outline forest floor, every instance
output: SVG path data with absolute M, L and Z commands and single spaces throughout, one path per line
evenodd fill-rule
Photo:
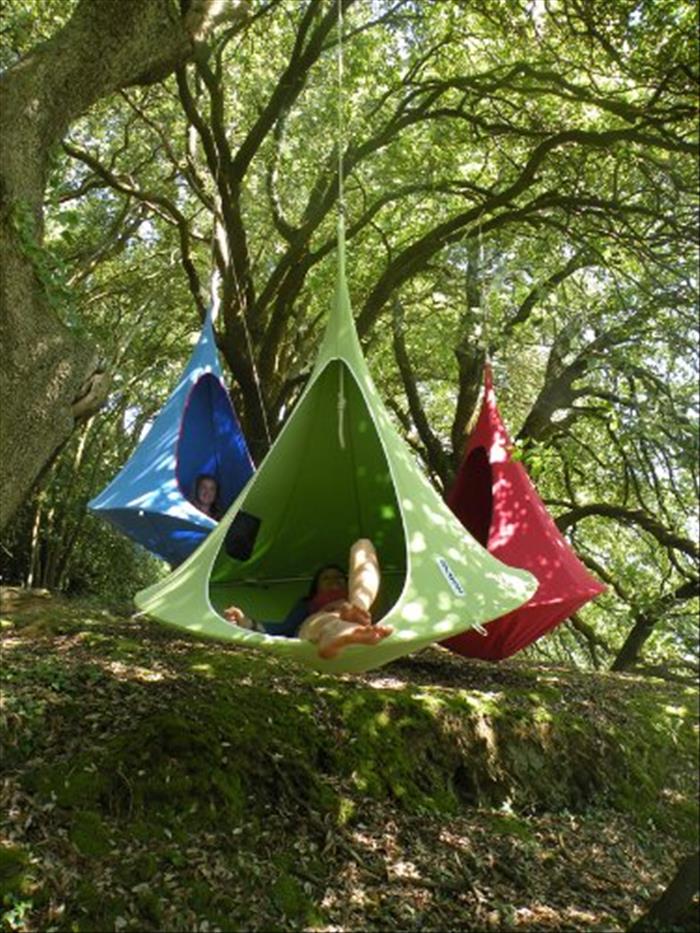
M 111 613 L 97 605 L 5 588 L 2 595 L 2 760 L 0 862 L 3 929 L 14 931 L 414 930 L 623 931 L 668 883 L 680 858 L 697 845 L 697 690 L 625 675 L 593 674 L 510 661 L 497 666 L 464 660 L 436 647 L 369 674 L 330 678 L 233 646 L 193 641 L 153 623 Z

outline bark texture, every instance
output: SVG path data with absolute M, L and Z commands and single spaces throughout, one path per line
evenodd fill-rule
M 105 384 L 96 380 L 95 349 L 87 338 L 65 327 L 51 306 L 41 272 L 44 192 L 51 149 L 61 140 L 71 123 L 98 101 L 121 87 L 158 81 L 188 59 L 196 43 L 221 14 L 221 0 L 118 0 L 79 0 L 67 25 L 9 69 L 0 81 L 0 354 L 0 462 L 3 471 L 0 492 L 0 531 L 7 524 L 41 472 L 71 434 L 77 419 L 89 416 L 105 399 Z
M 697 909 L 693 909 L 693 901 L 700 887 L 700 853 L 696 852 L 683 860 L 670 884 L 650 909 L 629 928 L 629 933 L 652 933 L 652 931 L 669 931 L 676 925 L 678 929 L 693 929 L 692 924 L 697 922 Z
M 700 595 L 700 585 L 697 579 L 683 584 L 673 592 L 658 600 L 649 608 L 636 612 L 633 617 L 633 624 L 611 667 L 612 671 L 625 671 L 630 670 L 638 663 L 643 647 L 652 634 L 656 625 L 661 622 L 664 616 L 676 605 L 687 600 L 693 599 Z

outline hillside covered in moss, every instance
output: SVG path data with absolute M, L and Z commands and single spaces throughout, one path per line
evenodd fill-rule
M 587 674 L 512 661 L 496 666 L 464 661 L 436 647 L 367 675 L 335 678 L 309 673 L 270 657 L 226 646 L 184 639 L 150 622 L 113 614 L 97 606 L 6 588 L 3 595 L 2 820 L 0 875 L 5 930 L 361 930 L 365 929 L 624 930 L 669 881 L 678 860 L 696 840 L 697 693 L 687 687 L 622 675 Z

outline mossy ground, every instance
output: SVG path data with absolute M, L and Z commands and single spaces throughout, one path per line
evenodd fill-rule
M 460 660 L 437 648 L 362 677 L 332 678 L 306 672 L 264 655 L 182 639 L 154 624 L 111 615 L 97 607 L 5 591 L 4 607 L 2 760 L 5 824 L 0 855 L 6 930 L 481 929 L 622 929 L 672 872 L 675 861 L 696 837 L 697 712 L 695 691 L 630 677 L 584 674 L 511 662 L 496 667 Z

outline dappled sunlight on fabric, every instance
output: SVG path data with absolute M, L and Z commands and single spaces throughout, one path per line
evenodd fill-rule
M 477 639 L 471 631 L 447 640 L 446 646 L 464 656 L 498 660 L 508 657 L 543 635 L 604 589 L 586 570 L 563 538 L 538 495 L 521 463 L 512 459 L 511 442 L 496 405 L 489 366 L 485 370 L 485 394 L 478 420 L 468 442 L 463 461 L 447 501 L 466 528 L 488 547 L 488 551 L 505 565 L 521 568 L 533 574 L 539 582 L 536 591 L 523 606 L 493 619 L 486 627 L 487 639 Z M 507 593 L 528 595 L 515 579 L 510 581 L 487 568 L 486 574 L 499 583 Z
M 436 511 L 427 504 L 423 502 L 422 507 L 422 512 L 432 525 L 439 527 L 444 527 L 447 523 L 448 520 L 446 515 Z
M 445 612 L 451 610 L 453 605 L 453 601 L 449 595 L 449 594 L 443 591 L 437 594 L 437 605 L 440 611 Z
M 197 548 L 205 536 L 215 525 L 214 520 L 197 509 L 191 503 L 197 476 L 204 473 L 214 475 L 219 485 L 218 505 L 223 509 L 231 503 L 252 472 L 252 465 L 242 433 L 222 379 L 210 321 L 207 317 L 198 342 L 182 375 L 159 414 L 122 469 L 107 487 L 88 504 L 89 509 L 114 524 L 119 530 L 156 555 L 174 565 L 179 564 Z
M 427 549 L 427 545 L 424 534 L 416 530 L 411 537 L 409 548 L 412 554 L 415 554 L 423 552 Z
M 491 568 L 495 565 L 488 553 L 472 536 L 465 533 L 461 542 L 461 548 L 450 546 L 446 552 L 451 561 L 460 565 L 467 572 L 472 579 L 472 584 L 476 583 L 480 584 L 484 577 L 486 568 Z M 509 568 L 501 565 L 504 572 L 509 573 Z
M 433 624 L 433 632 L 435 637 L 439 638 L 444 636 L 454 629 L 455 616 L 453 616 L 446 618 Z
M 513 537 L 518 531 L 517 523 L 505 521 L 500 521 L 497 530 L 491 533 L 489 540 L 489 545 L 493 550 L 506 546 Z
M 525 595 L 530 591 L 527 583 L 517 578 L 514 578 L 502 571 L 488 571 L 485 576 L 497 583 L 499 587 L 516 595 Z
M 464 531 L 418 467 L 414 455 L 399 436 L 372 383 L 354 332 L 351 312 L 343 284 L 331 316 L 311 379 L 259 469 L 219 526 L 193 559 L 194 576 L 179 575 L 172 587 L 166 584 L 150 591 L 138 605 L 195 632 L 267 649 L 327 672 L 359 671 L 384 664 L 403 654 L 513 608 L 533 591 L 534 580 L 494 560 Z M 334 660 L 322 660 L 306 642 L 221 627 L 221 617 L 214 614 L 227 605 L 238 605 L 252 617 L 267 622 L 280 621 L 307 589 L 300 581 L 294 593 L 275 589 L 279 582 L 306 579 L 326 560 L 344 565 L 350 545 L 360 537 L 370 538 L 377 549 L 382 572 L 381 618 L 394 632 L 372 646 L 349 645 Z M 238 516 L 258 523 L 245 556 L 231 546 L 230 533 Z M 485 578 L 484 569 L 500 572 Z

